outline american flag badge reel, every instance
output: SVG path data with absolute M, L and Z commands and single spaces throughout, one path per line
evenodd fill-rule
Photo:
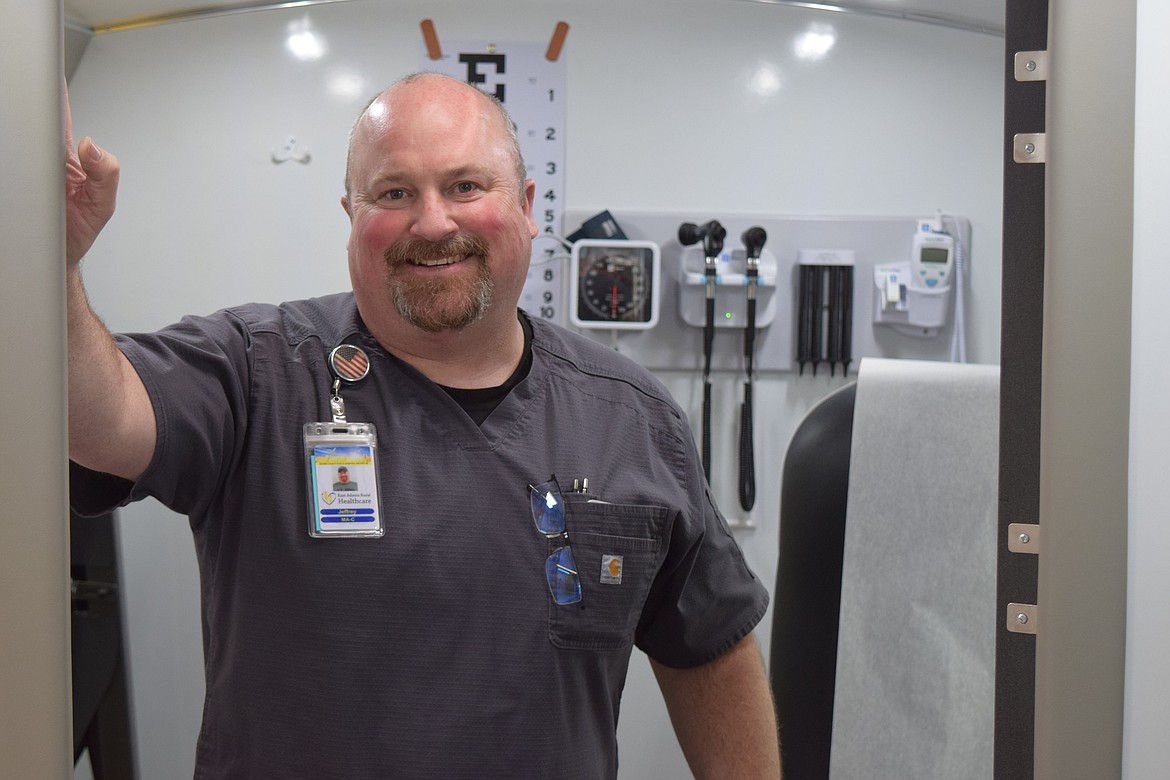
M 355 385 L 367 377 L 371 366 L 368 356 L 360 347 L 343 344 L 329 352 L 328 363 L 333 379 L 329 404 L 332 420 L 306 423 L 303 432 L 308 491 L 309 533 L 314 538 L 378 538 L 384 535 L 379 490 L 376 431 L 371 423 L 348 421 L 341 392 L 342 384 Z

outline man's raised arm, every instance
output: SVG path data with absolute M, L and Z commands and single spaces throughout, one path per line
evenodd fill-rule
M 118 160 L 85 137 L 75 149 L 67 88 L 64 97 L 66 162 L 65 199 L 66 223 L 66 274 L 68 321 L 70 458 L 88 468 L 136 480 L 150 463 L 155 448 L 156 430 L 152 405 L 138 374 L 117 348 L 110 332 L 91 309 L 81 279 L 80 262 L 114 212 L 119 175 Z

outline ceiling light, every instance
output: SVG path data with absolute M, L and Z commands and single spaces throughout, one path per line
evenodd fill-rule
M 302 19 L 289 24 L 286 42 L 286 47 L 293 56 L 303 61 L 313 61 L 321 59 L 326 51 L 325 41 L 312 28 L 308 15 L 306 14 Z
M 795 39 L 793 49 L 796 56 L 800 59 L 812 62 L 818 61 L 824 58 L 832 48 L 835 43 L 836 37 L 835 29 L 830 25 L 821 23 L 814 23 L 803 33 Z

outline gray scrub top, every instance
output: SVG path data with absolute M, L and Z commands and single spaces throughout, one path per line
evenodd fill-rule
M 73 465 L 72 498 L 76 511 L 95 514 L 149 495 L 190 518 L 200 568 L 207 692 L 195 774 L 196 778 L 611 778 L 617 775 L 616 723 L 631 649 L 635 644 L 660 663 L 683 668 L 711 661 L 749 633 L 764 614 L 768 599 L 710 497 L 686 419 L 657 379 L 616 352 L 540 320 L 532 321 L 532 368 L 480 427 L 436 384 L 384 351 L 368 333 L 349 293 L 274 306 L 249 305 L 183 321 L 157 333 L 118 337 L 119 345 L 142 377 L 155 408 L 159 439 L 151 466 L 135 485 Z M 310 538 L 302 425 L 330 419 L 328 352 L 342 342 L 361 346 L 372 360 L 368 379 L 343 391 L 348 420 L 375 424 L 379 440 L 379 483 L 386 533 L 379 539 Z M 527 487 L 555 476 L 568 491 L 574 479 L 588 478 L 589 494 L 567 494 L 566 524 L 582 580 L 582 602 L 559 607 L 550 596 L 543 563 L 555 545 L 534 527 Z M 621 556 L 620 579 L 602 570 L 613 556 Z

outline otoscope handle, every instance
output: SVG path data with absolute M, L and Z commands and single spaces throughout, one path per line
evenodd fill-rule
M 747 326 L 745 332 L 744 353 L 748 363 L 748 375 L 750 380 L 752 372 L 752 359 L 754 352 L 754 348 L 756 324 L 756 287 L 758 283 L 759 271 L 759 259 L 767 239 L 767 233 L 762 227 L 754 226 L 749 228 L 742 234 L 741 239 L 746 251 L 747 263 L 746 274 L 748 283 L 747 298 Z

